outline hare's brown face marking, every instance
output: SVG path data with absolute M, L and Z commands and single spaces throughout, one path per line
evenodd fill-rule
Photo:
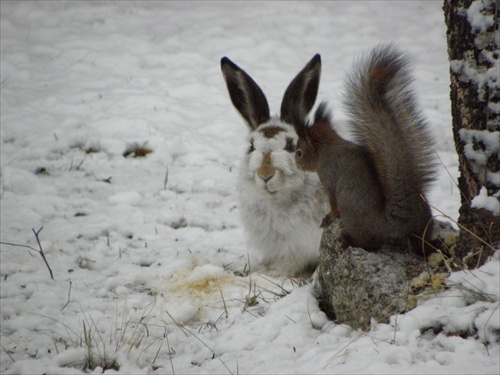
M 283 128 L 278 126 L 269 126 L 261 129 L 258 131 L 260 132 L 265 136 L 263 137 L 269 138 L 267 139 L 273 138 L 278 134 L 282 132 L 287 131 Z
M 259 177 L 266 183 L 272 178 L 273 178 L 276 173 L 276 169 L 272 162 L 271 156 L 271 152 L 268 152 L 263 154 L 262 160 L 260 166 L 257 170 L 256 172 Z

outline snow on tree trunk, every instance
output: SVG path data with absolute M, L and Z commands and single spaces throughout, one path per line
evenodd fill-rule
M 457 258 L 464 260 L 466 266 L 474 268 L 482 264 L 500 245 L 500 162 L 499 158 L 500 144 L 500 75 L 499 52 L 500 37 L 498 20 L 499 0 L 444 0 L 445 20 L 448 28 L 447 33 L 448 51 L 450 62 L 452 115 L 454 139 L 459 158 L 461 202 L 460 214 L 458 222 L 461 232 L 456 251 Z

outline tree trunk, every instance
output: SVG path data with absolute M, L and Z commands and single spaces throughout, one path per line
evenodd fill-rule
M 452 122 L 455 143 L 459 159 L 460 178 L 458 182 L 461 195 L 461 205 L 458 223 L 461 231 L 455 254 L 469 268 L 479 267 L 500 245 L 500 163 L 499 159 L 500 143 L 500 81 L 498 13 L 499 9 L 499 0 L 444 0 L 445 19 L 447 26 L 448 55 L 450 59 Z

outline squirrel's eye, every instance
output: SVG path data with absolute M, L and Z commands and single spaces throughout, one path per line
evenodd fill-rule
M 295 149 L 295 144 L 294 146 L 293 139 L 291 138 L 287 138 L 286 140 L 286 144 L 284 149 L 288 152 L 293 153 Z
M 301 150 L 296 150 L 295 155 L 297 158 L 302 158 L 303 154 Z
M 254 151 L 255 149 L 254 144 L 252 139 L 250 142 L 250 146 L 248 150 L 248 153 L 250 153 Z

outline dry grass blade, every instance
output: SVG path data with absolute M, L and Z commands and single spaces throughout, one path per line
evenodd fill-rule
M 224 296 L 221 288 L 219 286 L 219 289 L 221 296 L 223 304 L 225 315 L 226 318 L 228 318 L 229 314 L 228 316 L 228 311 Z
M 191 336 L 195 338 L 197 340 L 211 352 L 215 359 L 216 358 L 223 365 L 228 372 L 228 373 L 232 375 L 233 373 L 226 364 L 215 351 L 202 340 L 195 334 L 188 329 L 183 325 L 175 320 L 170 313 L 166 310 L 164 310 L 178 328 L 180 328 L 183 333 L 187 336 Z
M 172 373 L 175 374 L 175 371 L 173 361 L 172 351 L 169 340 L 168 326 L 164 321 L 164 337 L 166 338 L 168 347 L 168 353 L 170 361 L 171 369 L 172 369 Z M 158 351 L 153 361 L 153 365 L 155 363 L 156 357 L 157 356 L 160 349 L 158 349 Z

